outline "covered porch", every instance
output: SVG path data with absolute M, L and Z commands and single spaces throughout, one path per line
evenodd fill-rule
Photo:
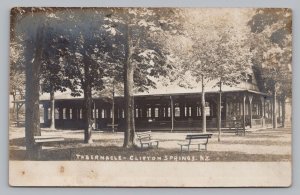
M 137 95 L 134 97 L 135 101 L 135 123 L 137 131 L 143 130 L 178 131 L 202 131 L 201 100 L 201 93 L 187 93 L 185 94 L 169 94 L 147 95 Z M 272 100 L 265 94 L 253 91 L 244 90 L 242 91 L 230 91 L 222 92 L 221 117 L 221 128 L 225 130 L 234 128 L 232 121 L 237 119 L 242 124 L 242 128 L 262 128 L 272 126 Z M 118 124 L 118 130 L 123 131 L 125 123 L 124 116 L 123 97 L 116 97 L 114 103 L 114 110 L 112 110 L 112 101 L 105 101 L 99 98 L 94 98 L 92 108 L 92 117 L 95 121 L 95 125 L 97 129 L 107 130 L 111 129 L 112 122 L 114 117 L 114 124 Z M 55 100 L 55 120 L 56 128 L 65 129 L 81 129 L 84 127 L 83 112 L 83 98 L 77 99 L 63 99 Z M 208 130 L 213 130 L 217 128 L 217 99 L 219 94 L 215 92 L 205 93 L 206 103 L 205 110 Z M 43 106 L 43 112 L 40 113 L 43 117 L 43 123 L 45 127 L 50 126 L 51 117 L 50 110 L 50 101 L 44 100 L 40 102 Z

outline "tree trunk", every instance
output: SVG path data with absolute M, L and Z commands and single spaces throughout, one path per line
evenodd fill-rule
M 93 105 L 94 109 L 93 107 L 94 112 L 94 116 L 93 120 L 94 118 L 93 122 L 92 129 L 94 129 L 94 130 L 98 128 L 97 125 L 97 120 L 96 105 L 95 100 L 93 101 Z
M 206 133 L 206 119 L 205 104 L 205 89 L 204 80 L 204 76 L 202 76 L 202 91 L 201 100 L 201 104 L 202 110 L 201 108 L 202 115 L 201 113 L 202 117 L 202 132 L 205 133 Z
M 276 129 L 277 129 L 277 108 L 276 110 L 277 106 L 276 105 L 277 97 L 276 84 L 274 84 L 273 95 L 273 128 Z
M 286 107 L 285 109 L 286 103 L 286 96 L 285 95 L 283 96 L 281 102 L 282 100 L 282 127 L 285 128 L 286 127 L 285 118 L 286 112 L 285 111 Z
M 51 110 L 50 108 L 51 114 L 50 129 L 55 129 L 55 102 L 54 91 L 52 91 L 50 92 L 50 96 Z
M 84 92 L 84 119 L 85 123 L 84 134 L 84 143 L 93 143 L 93 140 L 91 139 L 92 131 L 92 124 L 93 126 L 92 117 L 92 100 L 91 89 L 90 84 L 86 82 Z
M 221 85 L 222 87 L 221 81 L 219 86 L 220 88 L 218 99 L 218 104 L 217 113 L 218 111 L 217 115 L 217 119 L 218 123 L 217 121 L 218 136 L 218 142 L 222 141 L 221 140 L 221 106 L 222 96 Z
M 15 100 L 16 102 L 16 93 L 14 92 L 12 93 L 13 99 L 13 103 L 14 101 L 12 111 L 13 115 L 13 119 L 15 119 L 16 115 L 15 117 L 16 110 L 16 108 L 15 104 L 16 106 Z
M 84 130 L 84 143 L 93 143 L 93 140 L 91 139 L 93 123 L 92 118 L 92 91 L 90 81 L 90 76 L 89 71 L 90 73 L 89 63 L 90 63 L 87 57 L 83 60 L 85 61 L 84 72 L 84 80 L 83 84 L 84 98 L 84 107 L 83 112 L 85 125 Z
M 114 123 L 115 125 L 115 99 L 114 101 L 115 97 L 115 91 L 114 84 L 115 84 L 113 80 L 113 85 L 112 100 L 112 132 L 116 131 L 115 130 Z
M 171 132 L 173 132 L 174 128 L 174 104 L 172 96 L 170 96 L 170 105 L 171 103 L 170 108 L 171 122 Z
M 27 159 L 32 160 L 39 160 L 40 154 L 41 146 L 34 143 L 34 136 L 41 136 L 40 124 L 39 101 L 39 77 L 40 71 L 43 46 L 43 32 L 45 28 L 41 27 L 37 29 L 36 42 L 32 51 L 34 51 L 33 62 L 28 62 L 32 59 L 27 59 L 26 70 L 26 81 L 25 116 L 25 133 L 26 155 Z
M 134 121 L 134 107 L 133 92 L 134 80 L 133 82 L 134 67 L 132 63 L 131 64 L 132 46 L 132 42 L 131 38 L 129 25 L 127 23 L 127 41 L 125 59 L 126 59 L 124 69 L 125 67 L 124 74 L 124 90 L 125 110 L 125 125 L 124 140 L 123 147 L 130 148 L 134 147 L 134 136 L 135 132 Z

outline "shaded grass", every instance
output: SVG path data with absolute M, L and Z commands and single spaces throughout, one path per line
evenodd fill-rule
M 183 141 L 185 134 L 180 135 L 168 134 L 154 134 L 154 138 L 159 138 L 160 142 L 167 146 L 166 142 L 173 142 L 169 147 L 154 149 L 155 148 L 142 149 L 137 147 L 128 149 L 122 147 L 123 137 L 117 134 L 103 133 L 100 134 L 101 136 L 94 140 L 94 144 L 83 144 L 83 139 L 75 136 L 82 133 L 80 132 L 68 132 L 69 137 L 66 137 L 64 142 L 61 143 L 59 148 L 57 143 L 47 143 L 43 144 L 43 150 L 41 151 L 40 160 L 46 161 L 75 160 L 96 160 L 90 158 L 96 155 L 104 157 L 100 160 L 111 160 L 110 157 L 117 157 L 121 156 L 122 160 L 131 161 L 131 157 L 135 157 L 139 159 L 142 157 L 151 157 L 147 159 L 151 161 L 153 157 L 161 157 L 161 159 L 168 159 L 163 161 L 182 161 L 182 157 L 193 156 L 198 159 L 202 156 L 210 158 L 206 161 L 219 162 L 234 162 L 249 161 L 262 162 L 291 161 L 291 155 L 283 153 L 281 154 L 266 154 L 244 153 L 242 148 L 238 149 L 233 148 L 238 151 L 226 151 L 222 145 L 241 145 L 239 144 L 256 146 L 285 146 L 290 146 L 290 131 L 271 131 L 267 130 L 265 131 L 249 132 L 244 136 L 237 136 L 233 134 L 222 134 L 222 142 L 217 142 L 216 138 L 209 141 L 208 147 L 209 149 L 211 144 L 222 151 L 212 151 L 202 152 L 194 151 L 181 153 L 179 148 L 176 144 L 176 142 Z M 26 160 L 25 143 L 25 138 L 17 138 L 9 140 L 10 152 L 9 154 L 10 160 Z M 157 158 L 153 159 L 157 161 Z
M 196 161 L 201 161 L 200 157 L 207 157 L 207 161 L 217 162 L 218 161 L 227 162 L 250 161 L 263 162 L 286 161 L 290 161 L 291 157 L 290 155 L 251 154 L 247 154 L 239 152 L 227 151 L 194 151 L 186 152 L 174 151 L 173 149 L 155 148 L 142 149 L 138 148 L 126 148 L 114 146 L 96 146 L 98 147 L 92 146 L 88 147 L 75 148 L 47 149 L 42 149 L 41 154 L 40 160 L 45 161 L 49 160 L 53 161 L 70 160 L 96 160 L 91 158 L 91 156 L 95 157 L 95 155 L 101 156 L 105 158 L 116 158 L 120 156 L 122 160 L 129 161 L 133 158 L 137 158 L 141 160 L 140 157 L 148 157 L 151 159 L 145 159 L 145 161 L 152 161 L 151 157 L 156 157 L 155 160 L 156 162 L 158 157 L 161 157 L 162 160 L 158 160 L 159 161 L 182 161 L 178 158 L 186 157 L 190 156 L 196 158 Z M 25 150 L 10 150 L 10 160 L 26 160 Z M 177 160 L 174 159 L 176 156 Z

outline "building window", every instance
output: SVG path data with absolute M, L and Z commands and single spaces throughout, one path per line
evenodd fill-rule
M 197 106 L 197 116 L 201 116 L 201 107 L 199 106 Z
M 55 119 L 59 119 L 59 111 L 56 107 L 55 112 Z
M 154 109 L 155 113 L 155 118 L 158 118 L 159 116 L 159 108 L 156 108 Z
M 188 106 L 186 107 L 185 108 L 185 115 L 186 117 L 190 117 L 191 116 L 191 112 L 192 108 Z
M 142 109 L 141 108 L 137 109 L 139 110 L 139 116 L 141 119 L 142 115 Z
M 248 106 L 245 106 L 245 114 L 248 115 L 249 115 L 249 111 Z
M 80 109 L 79 110 L 79 118 L 82 119 L 83 117 L 82 118 L 83 113 L 81 112 L 84 110 Z
M 72 119 L 74 118 L 72 118 L 73 116 L 72 112 L 73 112 L 72 108 L 70 108 L 69 111 L 69 118 Z
M 135 116 L 136 118 L 139 117 L 139 109 L 137 107 L 135 110 Z
M 101 118 L 105 118 L 105 110 L 103 109 L 101 109 Z
M 66 108 L 63 108 L 63 119 L 64 119 L 68 118 L 66 116 Z
M 206 116 L 210 116 L 211 114 L 211 110 L 209 106 L 206 106 L 205 109 L 205 114 Z
M 179 107 L 175 107 L 175 117 L 180 117 L 180 108 Z
M 48 120 L 52 119 L 51 118 L 51 108 L 49 108 L 48 110 L 47 108 L 48 116 Z
M 109 116 L 107 117 L 112 118 L 112 109 L 109 108 L 108 111 Z
M 150 118 L 151 118 L 151 108 L 147 108 L 147 117 Z

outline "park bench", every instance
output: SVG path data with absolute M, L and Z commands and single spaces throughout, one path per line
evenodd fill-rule
M 19 127 L 22 125 L 20 124 L 24 125 L 25 124 L 25 120 L 17 120 L 13 122 L 14 126 Z
M 179 144 L 181 148 L 181 152 L 182 152 L 184 147 L 186 147 L 188 152 L 190 151 L 190 146 L 195 145 L 199 146 L 198 147 L 198 151 L 202 150 L 200 146 L 203 145 L 205 146 L 205 149 L 203 150 L 207 151 L 207 147 L 208 141 L 212 136 L 212 134 L 187 134 L 186 137 L 186 141 L 181 143 L 177 143 Z
M 59 136 L 34 136 L 34 140 L 36 144 L 40 144 L 41 145 L 45 143 L 50 143 L 55 142 L 59 143 L 59 147 L 60 145 L 60 143 L 64 141 L 64 138 Z
M 158 148 L 159 142 L 158 140 L 153 140 L 151 136 L 151 131 L 147 131 L 143 132 L 138 132 L 136 133 L 138 141 L 140 142 L 141 146 L 142 149 L 144 145 L 148 147 L 152 147 L 154 143 L 154 147 L 155 145 L 157 149 Z
M 107 127 L 110 128 L 112 132 L 117 131 L 118 125 L 119 124 L 107 124 Z

